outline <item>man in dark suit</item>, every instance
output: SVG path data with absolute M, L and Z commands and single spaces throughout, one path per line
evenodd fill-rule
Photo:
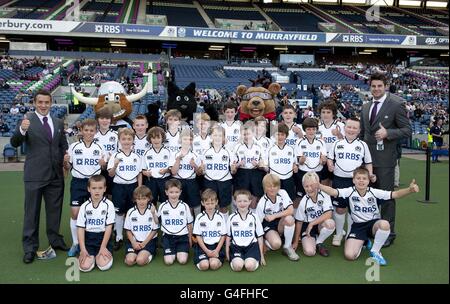
M 370 76 L 369 83 L 373 100 L 363 105 L 361 116 L 361 129 L 360 138 L 364 140 L 367 144 L 371 153 L 373 164 L 373 169 L 376 179 L 375 188 L 390 191 L 394 191 L 394 186 L 395 168 L 397 160 L 397 143 L 399 139 L 410 137 L 412 132 L 405 105 L 403 99 L 390 93 L 386 92 L 387 79 L 384 74 L 376 73 Z M 391 233 L 384 246 L 390 246 L 393 242 L 396 236 L 395 229 L 395 200 L 391 199 L 381 205 L 381 217 L 389 222 L 391 227 Z
M 60 249 L 65 251 L 69 249 L 63 240 L 63 236 L 59 234 L 64 190 L 63 157 L 69 147 L 64 132 L 63 121 L 49 115 L 52 102 L 50 93 L 45 90 L 39 90 L 34 97 L 35 112 L 26 114 L 20 125 L 18 125 L 11 139 L 12 146 L 19 147 L 22 143 L 26 143 L 27 154 L 24 169 L 25 199 L 23 235 L 24 263 L 33 263 L 39 244 L 39 221 L 42 197 L 45 199 L 47 236 L 50 244 L 54 249 Z

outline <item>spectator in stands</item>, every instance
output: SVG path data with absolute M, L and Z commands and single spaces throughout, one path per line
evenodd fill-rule
M 11 107 L 10 111 L 10 115 L 11 114 L 15 115 L 19 113 L 19 108 L 17 104 L 15 104 Z
M 0 80 L 0 89 L 2 89 L 6 90 L 10 88 L 9 84 L 5 81 L 7 80 L 1 79 Z
M 10 109 L 7 104 L 4 104 L 2 108 L 2 113 L 7 114 L 11 113 L 10 112 Z
M 9 132 L 10 129 L 7 123 L 3 121 L 3 118 L 0 118 L 0 131 L 3 137 L 4 133 Z

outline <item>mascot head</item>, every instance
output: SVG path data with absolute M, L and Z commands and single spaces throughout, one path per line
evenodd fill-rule
M 270 120 L 274 120 L 276 116 L 275 112 L 276 108 L 274 97 L 280 92 L 281 88 L 280 84 L 276 83 L 271 83 L 267 89 L 263 87 L 251 87 L 247 88 L 244 84 L 237 87 L 237 95 L 240 99 L 240 105 L 239 109 L 240 119 L 244 121 L 250 119 L 262 116 Z
M 138 93 L 127 96 L 124 88 L 120 83 L 113 81 L 108 81 L 101 85 L 98 91 L 98 97 L 86 97 L 76 91 L 72 84 L 71 90 L 73 95 L 80 101 L 86 104 L 94 106 L 95 113 L 96 112 L 105 106 L 111 109 L 113 116 L 113 122 L 127 117 L 132 111 L 132 103 L 137 100 L 141 99 L 148 91 L 152 81 L 148 81 L 140 92 Z
M 182 115 L 182 119 L 184 119 L 188 122 L 193 121 L 193 113 L 196 112 L 197 107 L 197 103 L 195 99 L 195 88 L 196 86 L 194 82 L 192 82 L 183 90 L 179 88 L 171 81 L 168 84 L 168 97 L 167 110 L 176 109 L 180 111 Z

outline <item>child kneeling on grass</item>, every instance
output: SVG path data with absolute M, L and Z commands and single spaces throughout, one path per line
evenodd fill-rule
M 414 178 L 408 188 L 401 189 L 396 191 L 386 191 L 369 187 L 370 178 L 369 172 L 365 167 L 360 167 L 355 170 L 353 174 L 353 180 L 354 186 L 340 189 L 334 189 L 328 186 L 320 185 L 320 189 L 324 192 L 334 197 L 348 198 L 349 202 L 349 209 L 353 222 L 350 232 L 345 243 L 345 257 L 349 260 L 356 260 L 359 256 L 365 242 L 370 241 L 369 238 L 374 237 L 373 246 L 368 245 L 367 247 L 370 251 L 370 255 L 377 264 L 384 266 L 387 262 L 382 255 L 380 250 L 390 234 L 390 226 L 388 221 L 381 219 L 380 212 L 378 205 L 384 202 L 382 200 L 396 199 L 403 197 L 409 194 L 419 192 L 419 188 Z
M 100 175 L 94 175 L 88 179 L 88 190 L 90 194 L 90 198 L 81 205 L 77 219 L 78 237 L 80 248 L 79 263 L 79 267 L 82 272 L 89 272 L 96 266 L 103 271 L 110 269 L 113 263 L 111 236 L 113 224 L 115 223 L 115 211 L 113 203 L 104 197 L 106 189 L 106 180 L 104 176 Z

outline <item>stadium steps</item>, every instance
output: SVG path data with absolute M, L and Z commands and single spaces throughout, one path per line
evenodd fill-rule
M 226 78 L 226 76 L 223 71 L 219 70 L 215 70 L 214 73 L 214 74 L 218 76 L 218 78 Z
M 301 3 L 304 5 L 303 7 L 327 22 L 335 22 L 337 25 L 336 31 L 339 32 L 339 27 L 343 28 L 344 31 L 347 30 L 347 32 L 352 32 L 356 33 L 363 34 L 363 32 L 351 26 L 343 21 L 313 5 L 309 3 Z
M 266 20 L 269 24 L 271 24 L 276 25 L 277 29 L 277 30 L 281 30 L 281 28 L 266 12 L 255 3 L 252 3 L 252 5 Z
M 423 35 L 407 27 L 390 20 L 386 18 L 380 16 L 380 21 L 382 21 L 386 24 L 391 24 L 400 28 L 409 33 L 411 33 L 418 36 L 419 36 Z M 352 6 L 352 9 L 361 13 L 361 14 L 365 14 L 365 10 L 364 10 L 361 8 L 356 6 Z
M 199 13 L 202 17 L 210 29 L 211 28 L 215 28 L 215 26 L 214 24 L 208 15 L 205 11 L 204 9 L 198 1 L 193 1 L 194 6 L 196 7 Z
M 147 7 L 146 9 L 147 1 L 145 0 L 139 0 L 139 6 L 137 14 L 137 18 L 136 23 L 139 24 L 145 24 L 146 13 Z
M 47 20 L 60 20 L 64 19 L 65 15 L 67 11 L 70 6 L 67 4 L 63 4 L 62 6 L 56 9 L 51 13 L 50 13 L 46 19 Z
M 115 21 L 115 23 L 128 23 L 126 22 L 127 18 L 127 15 L 131 7 L 134 0 L 130 0 L 132 1 L 125 1 L 124 5 L 122 5 L 118 15 Z
M 448 27 L 448 24 L 443 23 L 436 20 L 431 19 L 425 16 L 418 14 L 417 14 L 414 12 L 403 9 L 398 7 L 392 6 L 392 8 L 402 13 L 410 15 L 418 19 L 421 19 L 425 21 L 431 25 L 434 25 L 438 27 Z

